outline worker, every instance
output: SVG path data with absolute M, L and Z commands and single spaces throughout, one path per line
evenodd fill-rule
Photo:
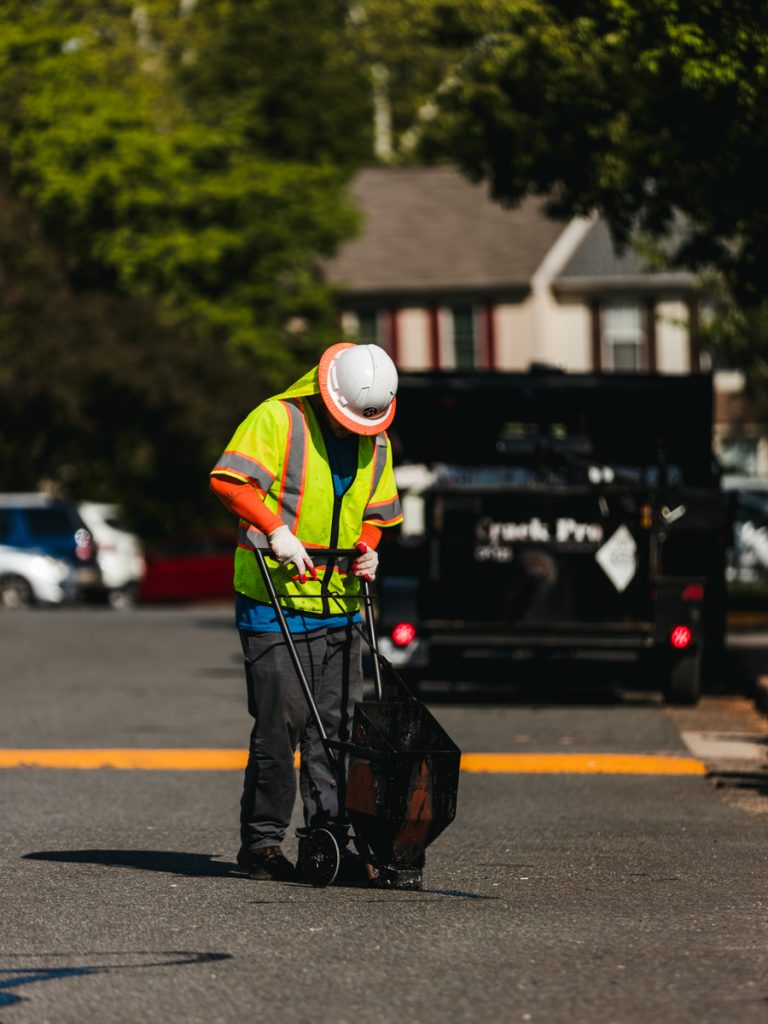
M 295 750 L 301 751 L 300 788 L 305 821 L 299 839 L 316 826 L 331 830 L 344 856 L 353 860 L 344 808 L 344 765 L 339 782 L 328 763 L 257 564 L 253 548 L 262 548 L 291 633 L 329 740 L 349 741 L 354 706 L 363 696 L 358 577 L 376 578 L 381 528 L 399 524 L 403 518 L 393 473 L 391 447 L 386 432 L 396 412 L 397 370 L 381 346 L 338 343 L 325 350 L 318 365 L 287 390 L 261 403 L 240 425 L 211 473 L 211 489 L 240 520 L 235 560 L 236 622 L 245 659 L 248 711 L 254 719 L 241 801 L 241 844 L 237 859 L 239 867 L 254 879 L 293 880 L 299 875 L 281 849 L 296 798 Z M 358 549 L 359 555 L 351 563 L 313 553 L 318 548 Z

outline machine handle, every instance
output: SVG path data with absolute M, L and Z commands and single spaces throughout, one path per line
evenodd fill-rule
M 377 636 L 374 621 L 374 613 L 372 593 L 369 581 L 363 577 L 360 581 L 366 615 L 365 618 L 368 637 L 368 642 L 372 656 L 372 667 L 376 700 L 380 702 L 383 698 L 383 686 Z
M 327 758 L 329 765 L 338 779 L 340 772 L 340 767 L 334 755 L 308 680 L 302 666 L 295 642 L 288 625 L 265 560 L 264 553 L 258 548 L 254 548 L 254 554 L 275 614 L 291 660 Z
M 357 558 L 363 553 L 356 548 L 348 549 L 307 547 L 305 549 L 310 558 L 314 555 L 331 558 Z
M 309 685 L 300 663 L 293 639 L 289 629 L 262 551 L 256 547 L 254 553 L 282 634 L 286 644 L 323 745 L 331 763 L 335 764 L 323 725 Z M 372 661 L 375 695 L 378 701 L 383 700 L 383 685 L 379 657 L 378 642 L 374 622 L 373 600 L 370 585 L 366 578 L 360 578 L 362 601 L 365 608 L 368 643 L 373 656 Z M 310 557 L 312 551 L 324 557 L 335 558 L 354 557 L 362 553 L 355 549 L 309 549 Z

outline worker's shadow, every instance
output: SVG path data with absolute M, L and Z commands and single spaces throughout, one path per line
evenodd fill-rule
M 236 863 L 214 860 L 216 855 L 171 851 L 134 850 L 85 849 L 81 850 L 41 851 L 25 854 L 22 859 L 79 864 L 97 864 L 109 867 L 117 867 L 166 873 L 194 877 L 223 877 L 235 875 L 240 871 Z
M 91 849 L 89 850 L 41 851 L 25 854 L 22 859 L 54 862 L 91 864 L 168 873 L 193 877 L 238 877 L 241 881 L 244 876 L 236 863 L 215 861 L 212 854 L 198 854 L 169 851 L 108 850 Z M 439 895 L 481 900 L 497 899 L 497 897 L 455 890 L 426 889 L 419 895 L 426 896 Z M 364 879 L 336 882 L 335 889 L 375 891 Z M 284 883 L 302 888 L 313 888 L 301 882 Z

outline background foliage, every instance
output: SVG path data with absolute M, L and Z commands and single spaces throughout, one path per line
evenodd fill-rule
M 343 5 L 295 0 L 211 1 L 197 5 L 158 0 L 141 4 L 79 0 L 7 1 L 0 31 L 0 185 L 5 193 L 0 334 L 5 429 L 0 484 L 4 489 L 35 488 L 44 477 L 77 496 L 117 498 L 127 504 L 141 527 L 152 532 L 210 514 L 205 482 L 208 468 L 245 411 L 304 370 L 337 328 L 335 298 L 323 281 L 319 262 L 356 229 L 358 220 L 344 189 L 356 162 L 369 153 L 370 123 L 366 71 L 354 68 L 344 39 L 346 16 Z
M 338 330 L 336 298 L 323 279 L 321 262 L 360 226 L 345 189 L 356 168 L 373 161 L 455 161 L 476 179 L 486 179 L 499 202 L 514 203 L 528 192 L 542 194 L 559 217 L 599 210 L 624 245 L 635 235 L 675 239 L 668 262 L 707 271 L 718 314 L 708 329 L 713 344 L 760 382 L 768 328 L 768 210 L 764 184 L 768 142 L 768 7 L 752 0 L 323 0 L 4 0 L 0 42 L 0 488 L 35 488 L 45 479 L 74 496 L 121 500 L 147 534 L 207 520 L 217 511 L 205 485 L 208 467 L 244 412 L 305 369 Z
M 437 98 L 438 113 L 422 136 L 422 155 L 434 158 L 451 155 L 474 177 L 487 179 L 497 200 L 514 203 L 529 191 L 549 197 L 551 211 L 562 216 L 600 210 L 620 243 L 626 243 L 636 231 L 663 238 L 674 225 L 678 242 L 671 261 L 680 266 L 721 270 L 732 296 L 743 306 L 757 306 L 768 293 L 768 213 L 764 171 L 768 158 L 768 7 L 758 0 L 513 0 L 448 1 L 435 7 L 435 26 L 451 24 L 454 37 L 463 39 L 465 57 Z

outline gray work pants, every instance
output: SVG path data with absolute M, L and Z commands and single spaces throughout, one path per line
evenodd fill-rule
M 254 719 L 241 801 L 241 843 L 250 850 L 281 844 L 290 821 L 296 795 L 295 750 L 301 748 L 300 788 L 306 827 L 326 826 L 344 842 L 348 831 L 344 808 L 344 784 L 339 785 L 328 763 L 282 634 L 240 632 L 244 654 L 249 712 Z M 320 629 L 304 634 L 293 634 L 297 650 L 327 734 L 330 740 L 346 741 L 350 738 L 354 704 L 362 699 L 361 637 L 351 625 L 335 629 Z

